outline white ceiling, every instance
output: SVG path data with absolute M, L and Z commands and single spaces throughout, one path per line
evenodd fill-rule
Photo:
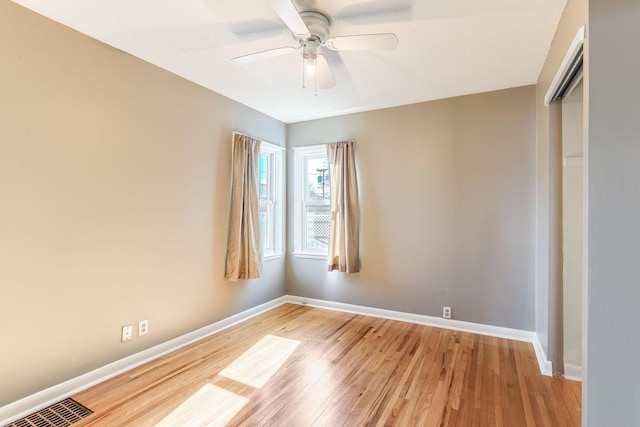
M 265 0 L 13 0 L 17 3 L 92 37 L 287 123 L 532 84 L 536 83 L 566 0 L 294 0 L 298 11 L 317 10 L 331 17 L 331 36 L 393 32 L 399 37 L 398 49 L 390 52 L 334 52 L 321 47 L 337 80 L 337 85 L 314 96 L 313 89 L 301 87 L 302 61 L 298 52 L 240 66 L 230 61 L 232 57 L 294 44 L 291 33 Z

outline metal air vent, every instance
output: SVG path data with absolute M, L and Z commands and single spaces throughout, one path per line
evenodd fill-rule
M 78 403 L 72 399 L 69 398 L 40 410 L 34 413 L 13 422 L 4 427 L 64 427 L 69 426 L 93 413 L 93 412 Z

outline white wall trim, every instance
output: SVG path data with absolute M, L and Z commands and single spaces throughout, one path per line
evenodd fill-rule
M 552 375 L 551 363 L 547 360 L 537 335 L 535 332 L 440 318 L 416 314 L 295 296 L 286 295 L 186 334 L 119 360 L 11 403 L 0 408 L 0 425 L 5 425 L 93 386 L 214 334 L 286 303 L 303 305 L 418 324 L 471 333 L 532 343 L 542 374 Z M 568 379 L 573 379 L 566 375 Z
M 564 367 L 564 378 L 570 380 L 581 382 L 582 382 L 582 367 L 578 365 L 570 364 L 565 364 Z
M 553 372 L 551 362 L 547 360 L 546 355 L 535 332 L 482 324 L 446 319 L 435 317 L 368 307 L 315 299 L 286 295 L 286 302 L 345 312 L 401 321 L 459 331 L 532 343 L 541 373 L 547 376 L 551 376 Z
M 533 345 L 536 356 L 539 366 L 541 374 L 547 376 L 553 376 L 553 371 L 552 362 L 548 360 L 546 354 L 540 341 L 537 333 L 534 333 Z
M 181 348 L 270 310 L 287 302 L 287 298 L 283 296 L 224 319 L 142 351 L 113 362 L 104 366 L 11 403 L 0 407 L 0 426 L 6 425 L 86 389 Z

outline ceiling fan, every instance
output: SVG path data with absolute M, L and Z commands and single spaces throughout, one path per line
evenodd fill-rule
M 301 50 L 303 61 L 303 88 L 305 77 L 305 71 L 314 76 L 314 84 L 322 89 L 328 89 L 336 85 L 336 81 L 330 68 L 324 56 L 318 52 L 318 47 L 325 47 L 333 51 L 366 50 L 387 51 L 395 49 L 399 41 L 395 34 L 389 33 L 337 36 L 329 36 L 330 19 L 325 15 L 316 11 L 307 11 L 299 12 L 291 0 L 266 0 L 291 31 L 297 46 L 286 46 L 253 53 L 232 58 L 232 62 L 242 64 L 290 53 Z

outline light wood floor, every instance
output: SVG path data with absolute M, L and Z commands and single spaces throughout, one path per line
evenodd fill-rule
M 541 376 L 531 344 L 394 321 L 295 305 L 286 304 L 78 394 L 73 398 L 96 413 L 73 426 L 266 426 L 535 426 L 580 426 L 581 388 L 579 383 Z

